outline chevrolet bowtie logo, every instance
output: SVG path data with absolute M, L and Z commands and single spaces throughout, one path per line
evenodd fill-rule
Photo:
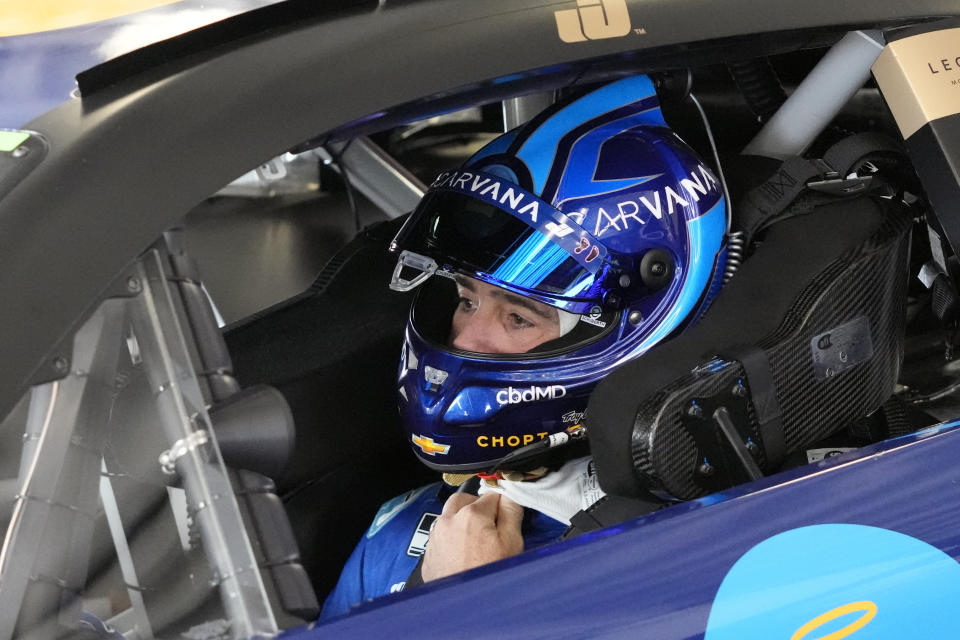
M 437 454 L 446 455 L 450 449 L 450 445 L 439 444 L 434 442 L 432 438 L 418 435 L 412 435 L 412 442 L 417 446 L 425 453 L 432 456 Z

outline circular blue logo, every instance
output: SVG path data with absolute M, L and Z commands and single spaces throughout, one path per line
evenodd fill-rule
M 810 640 L 934 638 L 954 637 L 960 625 L 960 564 L 944 552 L 923 541 L 890 530 L 852 524 L 826 524 L 798 528 L 774 536 L 753 547 L 735 563 L 722 582 L 711 609 L 704 640 Z

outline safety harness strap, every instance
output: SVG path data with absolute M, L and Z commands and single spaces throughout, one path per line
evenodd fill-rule
M 740 362 L 744 370 L 759 429 L 767 460 L 767 466 L 775 468 L 786 456 L 786 445 L 782 419 L 772 369 L 767 356 L 761 348 L 751 345 L 743 345 L 723 350 L 718 356 L 727 360 L 734 360 Z
M 739 226 L 744 233 L 748 244 L 760 230 L 777 221 L 809 213 L 819 204 L 839 198 L 857 196 L 876 186 L 873 175 L 850 175 L 869 158 L 890 156 L 903 157 L 903 150 L 889 137 L 873 133 L 862 133 L 845 138 L 828 149 L 821 160 L 799 157 L 787 158 L 770 178 L 747 193 L 737 211 Z
M 579 536 L 585 533 L 623 522 L 659 510 L 668 504 L 651 497 L 649 500 L 606 495 L 585 510 L 580 511 L 571 517 L 571 525 L 564 533 L 561 538 L 563 540 Z

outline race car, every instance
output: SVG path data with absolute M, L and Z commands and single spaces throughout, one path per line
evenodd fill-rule
M 956 457 L 960 451 L 955 350 L 960 307 L 957 289 L 956 153 L 959 6 L 945 0 L 856 4 L 731 1 L 720 7 L 690 0 L 659 4 L 638 0 L 287 2 L 226 3 L 222 20 L 113 56 L 79 57 L 74 96 L 65 82 L 61 105 L 40 100 L 27 116 L 3 99 L 0 127 L 0 283 L 4 366 L 0 375 L 0 439 L 5 535 L 0 558 L 0 638 L 299 638 L 391 636 L 741 638 L 950 637 L 957 624 L 953 603 L 960 590 Z M 640 73 L 650 77 L 670 126 L 725 178 L 730 212 L 725 283 L 700 321 L 611 375 L 593 394 L 584 417 L 600 485 L 610 498 L 562 541 L 445 579 L 360 604 L 349 614 L 318 625 L 319 606 L 381 502 L 432 480 L 398 427 L 396 376 L 410 296 L 387 289 L 397 257 L 386 248 L 435 175 L 565 95 Z M 216 256 L 199 237 L 227 238 L 252 218 L 274 216 L 294 202 L 299 219 L 282 243 L 264 234 L 263 255 L 327 243 L 300 276 L 251 267 L 238 247 Z M 41 47 L 86 30 L 75 26 L 36 34 L 6 32 L 0 42 Z M 269 295 L 247 296 L 254 278 L 267 278 Z M 186 0 L 163 7 L 164 15 L 197 8 Z M 1 57 L 5 75 L 21 60 Z

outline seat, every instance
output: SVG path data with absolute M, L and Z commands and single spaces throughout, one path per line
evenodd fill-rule
M 821 440 L 878 410 L 892 395 L 901 364 L 904 340 L 910 219 L 892 200 L 866 196 L 841 198 L 813 207 L 809 212 L 773 224 L 697 325 L 610 374 L 595 390 L 585 416 L 600 484 L 610 494 L 633 498 L 692 499 L 778 470 L 786 456 Z

